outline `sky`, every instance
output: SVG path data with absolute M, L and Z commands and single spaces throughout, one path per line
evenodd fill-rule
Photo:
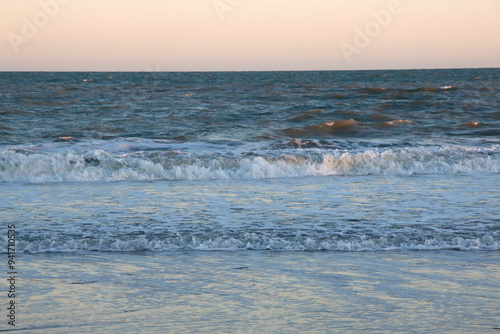
M 0 71 L 241 71 L 264 70 L 342 70 L 500 67 L 500 0 L 53 0 L 0 0 Z

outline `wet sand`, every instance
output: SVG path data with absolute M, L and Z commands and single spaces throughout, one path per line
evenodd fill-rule
M 355 333 L 500 333 L 500 252 L 450 251 L 436 251 L 322 252 L 224 251 L 152 252 L 103 252 L 36 254 L 22 254 L 19 259 L 16 331 L 42 333 Z M 13 329 L 4 322 L 0 329 Z

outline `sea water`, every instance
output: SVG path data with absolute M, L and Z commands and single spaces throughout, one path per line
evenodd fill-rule
M 456 70 L 319 72 L 135 73 L 0 73 L 0 197 L 2 250 L 7 273 L 8 247 L 7 226 L 16 225 L 17 306 L 16 328 L 53 332 L 360 332 L 496 332 L 500 326 L 498 310 L 500 262 L 500 69 L 464 69 Z M 1 328 L 12 329 L 5 319 Z

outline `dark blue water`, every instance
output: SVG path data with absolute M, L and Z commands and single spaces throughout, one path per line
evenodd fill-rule
M 412 142 L 431 139 L 459 142 L 465 138 L 497 139 L 499 134 L 500 116 L 500 69 L 468 70 L 306 72 L 175 73 L 0 73 L 1 145 L 37 144 L 71 136 L 75 140 L 125 138 L 161 139 L 177 142 L 224 142 L 239 143 L 297 138 L 306 139 L 343 139 L 368 140 L 381 138 Z M 345 121 L 331 127 L 324 125 L 335 121 Z M 387 123 L 399 120 L 408 121 L 401 123 Z

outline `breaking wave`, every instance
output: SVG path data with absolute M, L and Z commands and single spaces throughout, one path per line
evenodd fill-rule
M 390 148 L 365 148 L 354 150 L 346 150 L 330 148 L 322 148 L 317 145 L 310 145 L 311 148 L 304 148 L 297 144 L 297 148 L 271 149 L 273 148 L 237 152 L 228 150 L 216 151 L 171 150 L 141 150 L 129 152 L 124 154 L 102 149 L 89 149 L 81 151 L 42 151 L 22 149 L 5 149 L 0 152 L 0 182 L 6 183 L 15 182 L 37 183 L 44 182 L 75 182 L 132 180 L 137 181 L 170 180 L 252 179 L 280 178 L 311 176 L 331 176 L 390 175 L 403 176 L 407 175 L 500 173 L 500 146 L 496 145 L 485 148 L 462 146 L 425 146 Z
M 29 253 L 71 252 L 84 251 L 170 251 L 189 250 L 202 251 L 225 250 L 263 250 L 286 251 L 353 251 L 416 250 L 459 250 L 463 251 L 476 250 L 500 250 L 500 241 L 491 236 L 466 238 L 454 236 L 448 238 L 438 237 L 424 238 L 404 236 L 396 240 L 389 237 L 368 238 L 364 237 L 341 238 L 335 237 L 318 239 L 309 237 L 305 238 L 287 238 L 275 236 L 258 235 L 254 233 L 245 233 L 240 236 L 231 236 L 223 235 L 218 237 L 206 238 L 191 236 L 178 235 L 166 238 L 161 238 L 150 236 L 143 236 L 132 238 L 107 236 L 100 238 L 72 238 L 50 237 L 34 241 L 20 240 L 18 246 L 19 251 Z M 5 248 L 2 252 L 6 252 Z

